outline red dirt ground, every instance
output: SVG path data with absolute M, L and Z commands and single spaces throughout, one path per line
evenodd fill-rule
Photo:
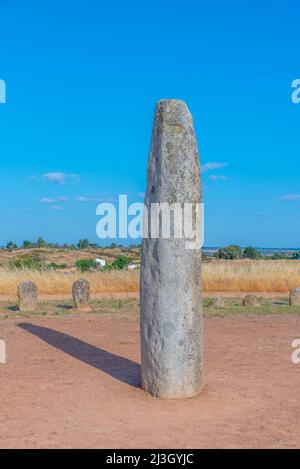
M 291 342 L 300 332 L 300 316 L 290 315 L 205 318 L 205 364 L 203 393 L 196 398 L 183 401 L 164 401 L 153 398 L 139 388 L 139 325 L 136 316 L 96 316 L 88 315 L 51 318 L 4 319 L 0 321 L 0 335 L 7 343 L 7 363 L 0 366 L 0 394 L 1 398 L 0 443 L 1 448 L 168 448 L 230 448 L 234 447 L 267 448 L 294 448 L 300 446 L 300 366 L 291 362 Z

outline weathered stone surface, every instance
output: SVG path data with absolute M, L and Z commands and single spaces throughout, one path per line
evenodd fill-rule
M 18 306 L 20 311 L 33 311 L 35 310 L 37 306 L 37 302 L 38 294 L 36 284 L 31 281 L 27 281 L 18 285 L 17 292 Z
M 83 310 L 88 307 L 88 303 L 90 300 L 90 284 L 87 280 L 83 279 L 78 279 L 78 280 L 74 282 L 72 288 L 72 292 L 74 304 L 77 309 L 79 309 Z
M 291 290 L 289 298 L 289 304 L 292 306 L 300 306 L 300 288 L 296 288 L 296 289 Z
M 187 249 L 187 238 L 175 239 L 163 239 L 161 235 L 157 238 L 152 238 L 149 232 L 149 238 L 142 241 L 141 290 L 141 355 L 142 385 L 143 389 L 155 396 L 162 398 L 185 398 L 197 395 L 201 389 L 202 361 L 202 306 L 201 283 L 201 249 Z M 198 204 L 202 201 L 199 158 L 192 117 L 185 103 L 178 100 L 164 100 L 157 102 L 148 167 L 148 176 L 145 203 L 149 214 L 151 203 L 187 203 Z M 200 220 L 196 222 L 196 232 L 200 234 Z
M 259 297 L 253 294 L 248 294 L 250 295 L 246 295 L 243 301 L 243 306 L 247 306 L 260 307 L 261 305 Z

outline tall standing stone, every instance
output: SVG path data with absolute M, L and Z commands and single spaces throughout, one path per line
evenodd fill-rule
M 35 283 L 31 281 L 25 281 L 18 285 L 17 290 L 17 295 L 19 310 L 22 311 L 33 311 L 36 309 L 37 305 L 37 301 L 38 295 L 37 288 Z
M 159 238 L 152 237 L 149 231 L 148 236 L 142 241 L 141 289 L 141 353 L 142 385 L 143 389 L 155 396 L 162 398 L 187 398 L 197 395 L 201 389 L 202 361 L 202 305 L 201 282 L 201 249 L 187 249 L 188 237 L 164 239 L 159 232 Z M 192 117 L 185 103 L 179 100 L 160 100 L 156 107 L 151 147 L 148 165 L 148 174 L 145 204 L 150 220 L 151 204 L 156 203 L 181 204 L 188 203 L 193 204 L 193 219 L 196 224 L 196 231 L 200 237 L 201 222 L 195 218 L 195 204 L 202 202 L 199 158 Z M 174 225 L 170 232 L 174 233 Z M 151 220 L 146 226 L 151 226 Z

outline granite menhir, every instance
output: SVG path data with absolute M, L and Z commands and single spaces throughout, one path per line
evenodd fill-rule
M 150 154 L 148 164 L 147 190 L 145 196 L 145 204 L 148 214 L 148 224 L 145 216 L 144 223 L 149 228 L 148 238 L 144 237 L 142 243 L 141 286 L 141 356 L 142 386 L 144 390 L 159 398 L 188 398 L 197 395 L 201 391 L 203 352 L 202 328 L 201 255 L 200 243 L 197 248 L 188 248 L 190 237 L 184 233 L 182 238 L 164 238 L 160 230 L 158 237 L 151 237 L 151 204 L 180 204 L 181 208 L 187 202 L 192 208 L 192 218 L 198 238 L 200 237 L 202 219 L 196 216 L 196 206 L 202 202 L 199 157 L 192 116 L 183 100 L 160 100 L 156 106 Z M 174 217 L 171 217 L 171 235 L 175 233 Z

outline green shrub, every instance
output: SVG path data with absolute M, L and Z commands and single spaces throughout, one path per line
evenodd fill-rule
M 241 259 L 243 256 L 243 252 L 241 248 L 236 245 L 232 245 L 230 246 L 219 249 L 215 255 L 215 257 L 216 257 L 220 259 L 228 259 L 226 260 Z
M 123 269 L 132 262 L 132 258 L 129 256 L 124 256 L 120 255 L 111 263 L 112 267 L 117 270 L 121 270 Z
M 65 263 L 58 264 L 54 262 L 51 262 L 47 267 L 52 270 L 65 269 L 69 266 Z
M 12 270 L 46 270 L 47 267 L 46 267 L 45 263 L 41 257 L 34 255 L 25 255 L 10 261 L 9 265 Z
M 244 258 L 253 259 L 259 259 L 262 257 L 260 253 L 257 249 L 250 246 L 244 249 L 243 256 Z
M 91 259 L 78 259 L 75 264 L 79 271 L 80 270 L 82 272 L 87 272 L 96 269 L 97 265 L 96 261 L 95 261 Z
M 210 297 L 206 298 L 203 301 L 203 305 L 207 307 L 213 306 L 215 302 L 215 299 Z
M 293 256 L 291 258 L 295 260 L 300 260 L 300 252 L 297 252 L 291 255 Z
M 283 253 L 274 253 L 271 257 L 272 260 L 288 260 L 292 258 L 288 255 Z

